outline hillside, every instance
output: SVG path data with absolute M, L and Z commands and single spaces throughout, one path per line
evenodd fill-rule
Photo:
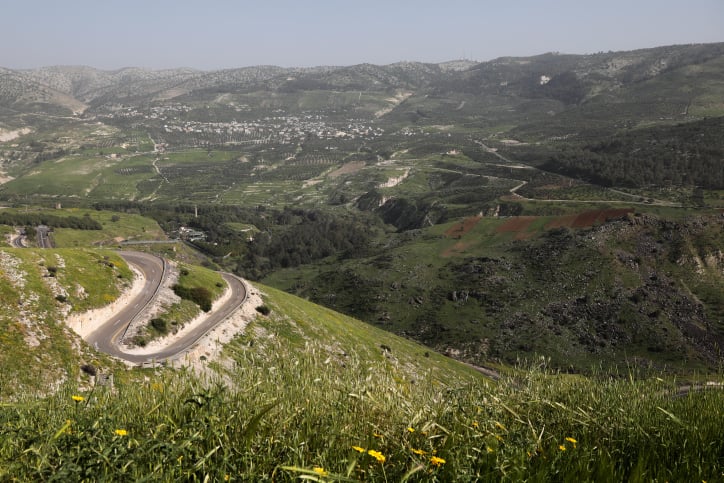
M 67 384 L 86 385 L 88 377 L 80 372 L 81 365 L 88 364 L 104 368 L 117 369 L 118 365 L 107 357 L 90 349 L 63 322 L 67 315 L 106 305 L 116 298 L 130 283 L 132 274 L 124 262 L 113 252 L 104 251 L 69 249 L 47 250 L 0 248 L 0 344 L 3 348 L 0 353 L 2 400 L 9 401 L 52 393 Z
M 15 218 L 3 218 L 2 234 L 11 237 L 22 225 L 33 239 L 37 206 L 67 219 L 51 223 L 51 239 L 60 247 L 96 247 L 148 241 L 163 254 L 268 283 L 477 365 L 546 355 L 555 367 L 576 372 L 627 364 L 675 372 L 711 371 L 721 363 L 722 324 L 720 211 L 724 206 L 724 146 L 719 135 L 724 117 L 724 44 L 702 44 L 580 55 L 554 53 L 473 62 L 368 64 L 303 68 L 257 66 L 206 72 L 180 68 L 158 71 L 130 68 L 111 71 L 66 66 L 0 71 L 0 201 Z
M 11 400 L 33 393 L 43 394 L 55 391 L 66 383 L 78 385 L 81 375 L 78 368 L 85 363 L 108 365 L 109 359 L 88 347 L 63 322 L 66 317 L 107 305 L 130 287 L 133 275 L 124 261 L 115 252 L 84 249 L 27 249 L 1 248 L 0 255 L 2 262 L 0 272 L 0 293 L 2 297 L 2 365 L 4 369 L 0 386 L 4 388 L 2 399 Z M 239 339 L 248 342 L 258 338 L 259 348 L 266 344 L 260 341 L 282 335 L 288 338 L 289 350 L 307 350 L 306 346 L 314 341 L 324 341 L 323 347 L 331 357 L 345 358 L 348 353 L 368 362 L 394 360 L 402 372 L 413 378 L 425 373 L 443 381 L 457 373 L 462 377 L 472 377 L 474 372 L 455 362 L 427 351 L 422 347 L 331 311 L 276 294 L 286 302 L 284 309 L 271 305 L 276 314 L 262 325 L 251 328 Z M 200 270 L 189 267 L 178 284 L 193 284 L 190 277 L 201 277 Z M 110 364 L 111 369 L 119 369 L 115 364 Z
M 270 310 L 224 349 L 225 359 L 209 362 L 204 380 L 188 372 L 146 371 L 117 379 L 116 388 L 78 386 L 77 381 L 66 381 L 54 395 L 40 400 L 24 396 L 17 403 L 3 404 L 0 411 L 0 478 L 40 479 L 59 478 L 70 480 L 101 477 L 110 481 L 139 480 L 295 481 L 301 477 L 318 481 L 433 481 L 468 480 L 487 481 L 561 478 L 607 480 L 668 479 L 716 480 L 721 470 L 722 436 L 721 392 L 715 382 L 697 384 L 687 397 L 675 397 L 679 387 L 665 379 L 638 380 L 635 372 L 620 378 L 599 375 L 591 379 L 549 373 L 543 359 L 538 366 L 505 371 L 496 383 L 470 369 L 412 343 L 274 289 L 258 285 Z
M 592 367 L 636 366 L 661 370 L 715 369 L 721 364 L 724 339 L 722 286 L 724 279 L 722 252 L 724 228 L 720 214 L 677 221 L 623 209 L 591 210 L 559 216 L 522 216 L 503 219 L 476 217 L 384 239 L 385 248 L 323 261 L 312 266 L 274 272 L 265 281 L 416 340 L 463 360 L 480 365 L 492 360 L 514 363 L 524 354 L 550 357 L 554 366 L 575 371 L 590 371 Z

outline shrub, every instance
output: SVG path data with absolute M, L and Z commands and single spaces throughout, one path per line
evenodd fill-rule
M 212 305 L 212 295 L 210 291 L 204 287 L 193 287 L 191 288 L 183 286 L 179 284 L 175 284 L 173 287 L 174 293 L 182 299 L 189 300 L 197 304 L 205 312 L 210 312 Z
M 153 318 L 150 322 L 151 327 L 159 333 L 165 336 L 168 332 L 168 324 L 166 320 L 162 318 Z
M 146 337 L 142 335 L 135 335 L 132 340 L 133 344 L 134 344 L 140 347 L 144 347 L 147 345 L 148 341 Z
M 91 376 L 96 376 L 97 372 L 97 371 L 96 367 L 90 364 L 84 364 L 79 368 L 85 373 Z
M 261 305 L 256 307 L 257 312 L 261 313 L 261 314 L 266 316 L 270 314 L 271 310 L 267 305 Z

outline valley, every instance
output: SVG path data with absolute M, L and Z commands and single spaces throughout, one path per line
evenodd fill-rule
M 645 270 L 670 273 L 672 286 L 691 304 L 704 303 L 704 314 L 721 314 L 721 297 L 688 292 L 721 282 L 718 264 L 708 268 L 709 283 L 678 269 L 689 252 L 663 258 L 642 253 L 647 266 L 627 267 L 611 260 L 614 241 L 596 242 L 584 255 L 577 240 L 565 250 L 566 261 L 553 270 L 577 277 L 578 257 L 597 261 L 600 287 L 552 293 L 548 282 L 535 272 L 544 268 L 516 266 L 516 259 L 550 240 L 551 227 L 565 227 L 572 240 L 601 237 L 595 233 L 656 216 L 662 224 L 700 216 L 712 225 L 705 246 L 692 246 L 690 256 L 703 260 L 718 256 L 721 244 L 717 214 L 722 207 L 721 117 L 700 114 L 723 85 L 703 80 L 696 97 L 686 96 L 686 110 L 665 111 L 676 104 L 681 81 L 698 82 L 686 72 L 693 68 L 714 73 L 720 68 L 721 44 L 588 56 L 542 55 L 519 62 L 506 59 L 478 65 L 399 64 L 304 69 L 250 68 L 212 73 L 127 71 L 119 85 L 118 73 L 94 73 L 95 87 L 73 92 L 68 79 L 90 75 L 90 71 L 47 70 L 15 73 L 80 100 L 88 107 L 63 117 L 47 116 L 42 126 L 30 121 L 39 115 L 22 111 L 22 97 L 14 101 L 17 137 L 3 143 L 0 155 L 7 180 L 0 188 L 0 196 L 7 204 L 105 209 L 151 217 L 162 226 L 165 238 L 183 237 L 213 266 L 299 294 L 463 358 L 467 362 L 484 365 L 489 357 L 510 363 L 521 355 L 568 353 L 570 334 L 559 329 L 546 347 L 531 346 L 524 334 L 547 316 L 535 301 L 510 303 L 513 287 L 482 291 L 466 282 L 458 288 L 453 264 L 470 257 L 491 257 L 513 266 L 528 296 L 555 305 L 593 296 L 596 304 L 619 306 L 612 294 L 623 288 L 619 279 L 643 280 Z M 677 357 L 648 334 L 624 338 L 658 350 L 643 352 L 628 343 L 619 348 L 643 363 L 658 367 L 660 354 L 680 369 L 690 364 L 695 341 L 680 331 L 685 321 L 666 315 L 680 341 Z M 461 233 L 453 244 L 429 251 L 426 246 L 455 222 L 480 216 L 490 235 Z M 622 359 L 597 344 L 583 344 L 581 355 L 567 370 L 582 370 Z M 446 308 L 445 294 L 461 291 L 478 294 L 477 304 L 510 307 L 510 321 L 488 306 Z M 520 327 L 503 350 L 489 350 L 501 323 Z M 638 308 L 620 306 L 615 324 L 628 327 Z M 666 72 L 647 74 L 648 66 L 668 56 L 677 59 Z M 705 325 L 715 341 L 721 337 L 721 323 L 707 315 Z M 595 331 L 596 316 L 580 314 L 583 333 Z M 597 210 L 615 210 L 616 215 L 575 221 Z M 390 298 L 389 284 L 407 286 L 403 296 Z M 580 98 L 563 97 L 557 83 L 578 91 Z M 466 313 L 474 325 L 462 330 L 456 312 Z M 702 366 L 716 367 L 720 357 L 709 351 Z M 617 56 L 627 57 L 626 68 L 597 70 L 617 63 Z M 617 117 L 603 115 L 606 105 L 618 106 Z M 137 242 L 122 236 L 97 243 Z M 412 268 L 422 255 L 430 269 Z M 389 270 L 411 274 L 395 282 Z M 400 264 L 375 261 L 390 259 L 390 246 Z M 400 310 L 408 298 L 416 311 Z M 345 282 L 326 273 L 348 273 Z M 685 51 L 694 57 L 689 63 L 679 59 Z M 472 332 L 480 347 L 470 348 Z M 629 164 L 647 163 L 633 172 Z M 684 247 L 697 242 L 685 236 Z
M 297 481 L 298 477 L 320 481 L 506 481 L 570 479 L 671 481 L 721 478 L 724 333 L 724 44 L 695 44 L 583 55 L 547 54 L 493 60 L 295 68 L 264 66 L 212 71 L 124 69 L 107 71 L 86 67 L 0 69 L 0 429 L 0 478 L 83 480 L 106 477 L 111 480 Z M 100 385 L 100 375 L 114 375 L 114 387 Z

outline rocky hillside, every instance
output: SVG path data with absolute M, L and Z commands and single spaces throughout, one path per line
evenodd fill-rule
M 340 260 L 339 264 L 319 266 L 317 276 L 289 277 L 289 290 L 417 340 L 456 357 L 478 364 L 491 360 L 513 363 L 519 358 L 544 353 L 558 368 L 585 371 L 600 363 L 608 367 L 627 364 L 657 368 L 716 368 L 721 363 L 724 344 L 724 302 L 720 288 L 724 286 L 723 219 L 719 214 L 679 221 L 631 212 L 617 220 L 591 226 L 595 212 L 553 217 L 515 217 L 504 220 L 479 219 L 411 232 L 387 242 L 387 249 L 370 258 Z M 269 277 L 269 283 L 285 284 L 283 272 Z
M 105 366 L 115 366 L 106 357 L 93 351 L 62 322 L 68 315 L 104 305 L 115 299 L 130 282 L 132 275 L 125 262 L 113 253 L 87 250 L 45 250 L 0 248 L 0 364 L 3 368 L 0 378 L 3 399 L 11 400 L 20 395 L 49 393 L 65 382 L 79 378 L 81 365 L 88 363 Z

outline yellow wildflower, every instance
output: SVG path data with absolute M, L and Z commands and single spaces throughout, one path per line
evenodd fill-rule
M 224 479 L 224 481 L 228 481 L 230 480 L 230 476 L 229 474 L 225 474 Z
M 472 423 L 472 427 L 474 428 L 478 428 L 479 427 L 479 423 L 477 421 L 473 421 Z
M 489 447 L 491 446 L 486 446 L 486 449 L 487 453 L 492 453 L 494 452 L 493 448 Z
M 412 452 L 415 454 L 419 455 L 423 455 L 427 454 L 426 451 L 420 449 L 416 449 L 412 448 Z
M 381 452 L 374 450 L 368 450 L 367 453 L 371 456 L 375 458 L 378 462 L 383 463 L 385 462 L 386 458 Z
M 323 477 L 328 476 L 328 472 L 321 467 L 315 467 L 314 466 L 313 471 Z
M 408 427 L 407 430 L 408 432 L 413 433 L 415 432 L 415 429 L 411 427 Z
M 565 445 L 559 445 L 559 450 L 562 451 L 566 451 L 566 449 L 567 449 Z
M 81 402 L 85 400 L 86 399 L 82 396 L 78 395 L 74 395 L 73 394 L 72 399 L 77 402 Z
M 571 437 L 566 437 L 565 440 L 573 444 L 574 448 L 576 448 L 577 442 L 577 440 Z
M 357 446 L 352 446 L 352 449 L 360 453 L 365 453 L 366 450 L 364 448 Z
M 116 429 L 115 432 L 116 435 L 121 436 L 127 436 L 128 433 L 127 430 L 123 429 Z
M 432 456 L 430 459 L 431 464 L 435 465 L 436 466 L 441 466 L 441 465 L 446 463 L 446 461 L 442 458 L 436 456 Z

